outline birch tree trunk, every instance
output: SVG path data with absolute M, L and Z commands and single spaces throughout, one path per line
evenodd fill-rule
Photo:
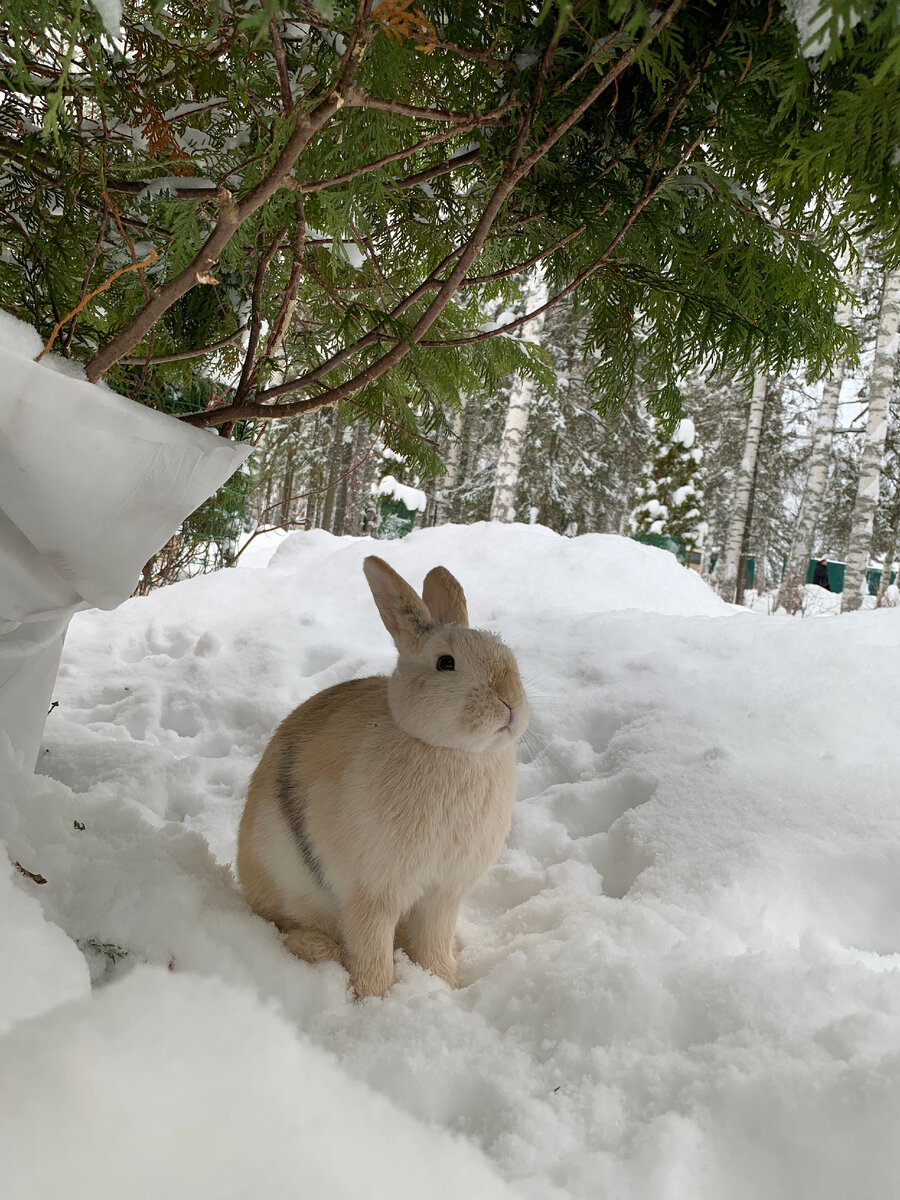
M 874 516 L 878 504 L 880 479 L 888 421 L 888 412 L 898 348 L 898 327 L 900 323 L 900 270 L 885 274 L 872 373 L 869 384 L 867 428 L 853 517 L 842 599 L 842 612 L 853 611 L 861 607 L 866 588 L 866 572 L 871 552 Z
M 328 470 L 324 500 L 321 516 L 321 527 L 328 532 L 333 532 L 334 515 L 337 483 L 341 472 L 341 465 L 343 453 L 343 436 L 345 423 L 335 410 L 333 414 L 332 429 L 332 440 L 328 463 Z
M 793 581 L 805 582 L 810 559 L 813 555 L 813 539 L 827 479 L 839 398 L 843 376 L 838 376 L 826 382 L 816 417 L 808 472 L 793 534 L 776 607 L 786 607 L 787 593 L 794 585 Z
M 723 556 L 722 573 L 719 577 L 719 592 L 727 600 L 734 599 L 737 591 L 739 565 L 747 531 L 749 513 L 767 394 L 767 375 L 760 373 L 755 373 L 743 455 L 736 482 L 735 494 Z
M 464 397 L 460 397 L 460 404 L 454 415 L 446 462 L 446 473 L 435 496 L 435 515 L 434 524 L 446 523 L 452 519 L 452 506 L 446 496 L 457 486 L 461 456 L 461 447 L 466 405 Z
M 894 508 L 889 529 L 887 536 L 881 580 L 877 593 L 877 607 L 884 604 L 887 590 L 890 584 L 892 565 L 896 558 L 900 541 L 900 493 L 895 499 Z
M 516 375 L 514 379 L 495 474 L 493 495 L 489 520 L 510 523 L 515 520 L 515 500 L 527 424 L 535 389 L 534 380 Z M 527 341 L 537 341 L 544 325 L 544 314 L 526 322 L 522 327 L 521 338 Z M 526 291 L 524 298 L 527 308 L 538 306 L 546 299 L 546 287 L 541 283 Z
M 494 477 L 490 521 L 516 521 L 516 490 L 529 414 L 534 398 L 534 380 L 515 375 L 512 384 L 504 429 Z M 547 300 L 547 286 L 540 276 L 533 276 L 524 290 L 522 301 L 526 312 L 540 307 Z M 544 327 L 544 312 L 538 317 L 534 317 L 522 325 L 521 337 L 523 342 L 537 342 Z
M 489 520 L 510 523 L 515 520 L 515 499 L 525 434 L 534 391 L 534 383 L 531 379 L 516 377 L 513 384 L 495 474 L 494 489 Z

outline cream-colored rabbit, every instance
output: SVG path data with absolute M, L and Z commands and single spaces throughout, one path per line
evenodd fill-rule
M 357 996 L 382 995 L 392 986 L 395 936 L 413 960 L 457 987 L 454 941 L 459 903 L 497 856 L 509 829 L 515 793 L 515 741 L 527 727 L 529 710 L 513 654 L 494 634 L 468 628 L 465 597 L 458 581 L 443 567 L 434 568 L 425 579 L 422 598 L 380 558 L 369 556 L 363 566 L 379 612 L 400 653 L 395 674 L 358 679 L 331 687 L 302 704 L 279 726 L 253 775 L 238 837 L 238 872 L 250 906 L 284 930 L 287 948 L 308 961 L 337 960 L 347 967 Z

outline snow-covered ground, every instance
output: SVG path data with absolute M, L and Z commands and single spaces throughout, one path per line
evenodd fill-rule
M 13 870 L 1 875 L 0 1148 L 4 1192 L 17 1200 L 109 1196 L 435 1197 L 656 1200 L 885 1200 L 900 1194 L 900 741 L 899 611 L 881 610 L 825 619 L 772 619 L 727 607 L 668 553 L 615 537 L 561 538 L 541 528 L 487 525 L 424 530 L 387 545 L 302 532 L 281 539 L 271 564 L 194 579 L 106 612 L 74 618 L 35 779 L 6 768 L 0 828 L 11 858 L 46 884 Z M 296 704 L 335 681 L 390 669 L 395 656 L 362 577 L 361 562 L 375 548 L 416 585 L 440 561 L 465 583 L 473 622 L 499 631 L 518 655 L 535 714 L 521 757 L 519 801 L 508 848 L 463 909 L 459 992 L 398 957 L 398 983 L 387 999 L 353 1003 L 337 964 L 306 965 L 284 952 L 275 929 L 248 912 L 231 874 L 237 821 L 250 772 L 277 722 Z

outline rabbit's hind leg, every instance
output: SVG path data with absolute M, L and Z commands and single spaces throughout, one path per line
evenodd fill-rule
M 320 930 L 305 928 L 296 928 L 285 934 L 284 945 L 292 953 L 302 960 L 312 963 L 331 961 L 337 962 L 346 968 L 345 956 L 338 942 Z
M 284 944 L 288 950 L 299 958 L 312 963 L 327 961 L 336 961 L 346 968 L 346 957 L 339 941 L 337 925 L 331 916 L 312 905 L 294 903 L 289 920 L 278 922 L 284 933 Z

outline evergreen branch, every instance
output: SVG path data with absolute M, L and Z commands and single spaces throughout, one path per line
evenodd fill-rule
M 579 236 L 587 229 L 587 225 L 583 223 L 573 231 L 557 240 L 551 246 L 528 259 L 513 266 L 488 275 L 467 277 L 462 280 L 460 286 L 464 287 L 488 284 L 521 273 L 536 265 Z M 597 214 L 601 216 L 609 204 Z
M 97 262 L 105 233 L 108 217 L 108 207 L 105 202 L 104 211 L 99 225 L 98 232 L 88 266 L 83 277 L 81 291 L 79 297 L 79 304 L 85 298 L 92 274 Z M 66 333 L 63 343 L 63 353 L 67 358 L 77 321 L 73 318 Z
M 421 346 L 431 347 L 442 346 L 448 347 L 471 344 L 507 334 L 548 311 L 578 288 L 584 282 L 602 268 L 606 267 L 618 271 L 618 264 L 611 264 L 609 260 L 611 255 L 647 205 L 658 195 L 664 186 L 683 165 L 707 134 L 705 129 L 690 145 L 679 159 L 661 178 L 654 188 L 648 187 L 652 176 L 649 176 L 643 192 L 601 255 L 596 259 L 569 284 L 559 291 L 544 304 L 524 315 L 497 328 L 460 338 L 435 341 L 420 341 Z M 668 127 L 664 136 L 668 137 Z
M 475 50 L 447 41 L 437 40 L 434 45 L 434 49 L 441 49 L 464 58 L 482 63 L 492 71 L 501 72 L 515 69 L 514 63 L 509 60 L 493 58 L 488 52 Z
M 280 395 L 296 391 L 319 381 L 322 377 L 374 344 L 389 338 L 388 325 L 399 319 L 421 298 L 440 284 L 439 276 L 462 250 L 461 246 L 449 254 L 435 267 L 426 279 L 400 302 L 373 328 L 355 342 L 346 346 L 300 378 L 271 387 L 256 397 L 260 404 L 271 404 Z M 328 290 L 323 280 L 309 267 L 310 272 L 324 290 Z M 333 293 L 329 292 L 333 300 L 346 312 L 345 308 Z
M 672 0 L 667 10 L 617 61 L 605 75 L 522 162 L 508 164 L 465 246 L 451 255 L 457 261 L 447 278 L 440 283 L 438 292 L 405 338 L 356 375 L 315 397 L 278 406 L 279 416 L 288 416 L 340 401 L 374 382 L 400 362 L 422 338 L 444 309 L 482 248 L 503 205 L 514 188 L 567 132 L 610 85 L 614 84 L 639 54 L 671 24 L 686 0 Z M 303 388 L 356 352 L 355 347 L 346 349 L 302 378 L 259 393 L 253 401 L 199 414 L 186 414 L 182 419 L 202 426 L 271 413 L 271 399 Z M 604 257 L 611 253 L 641 211 L 668 178 L 668 173 L 655 189 L 643 196 L 604 252 Z M 603 262 L 593 264 L 584 277 L 599 269 Z M 430 289 L 431 279 L 416 290 Z M 403 303 L 409 306 L 412 300 L 408 297 Z M 373 336 L 372 330 L 361 342 Z
M 58 164 L 48 155 L 27 149 L 18 141 L 0 135 L 0 148 L 11 160 L 18 159 L 28 160 L 29 170 L 34 171 L 34 163 L 43 169 L 42 178 L 50 184 L 58 185 L 59 181 L 58 176 L 49 173 L 58 169 Z M 132 195 L 138 195 L 157 182 L 153 179 L 135 180 L 114 179 L 106 177 L 103 182 L 107 191 Z M 173 192 L 181 199 L 212 199 L 216 193 L 216 185 L 193 186 L 187 183 L 181 184 L 171 183 L 171 177 L 166 177 L 169 181 L 167 185 L 169 190 Z M 129 220 L 130 224 L 143 225 L 141 221 Z
M 624 21 L 615 33 L 600 41 L 595 49 L 574 73 L 554 90 L 554 96 L 560 95 L 585 74 L 601 55 L 609 58 L 608 50 L 624 34 Z
M 190 264 L 160 288 L 126 328 L 92 358 L 86 368 L 88 379 L 95 381 L 140 341 L 160 317 L 179 299 L 197 284 L 211 278 L 211 269 L 241 224 L 281 189 L 306 146 L 344 104 L 372 36 L 372 28 L 366 28 L 366 0 L 360 0 L 353 28 L 348 37 L 338 76 L 316 107 L 305 116 L 299 115 L 293 131 L 272 167 L 246 196 L 236 203 L 228 190 L 221 186 L 217 192 L 219 214 L 213 230 Z

